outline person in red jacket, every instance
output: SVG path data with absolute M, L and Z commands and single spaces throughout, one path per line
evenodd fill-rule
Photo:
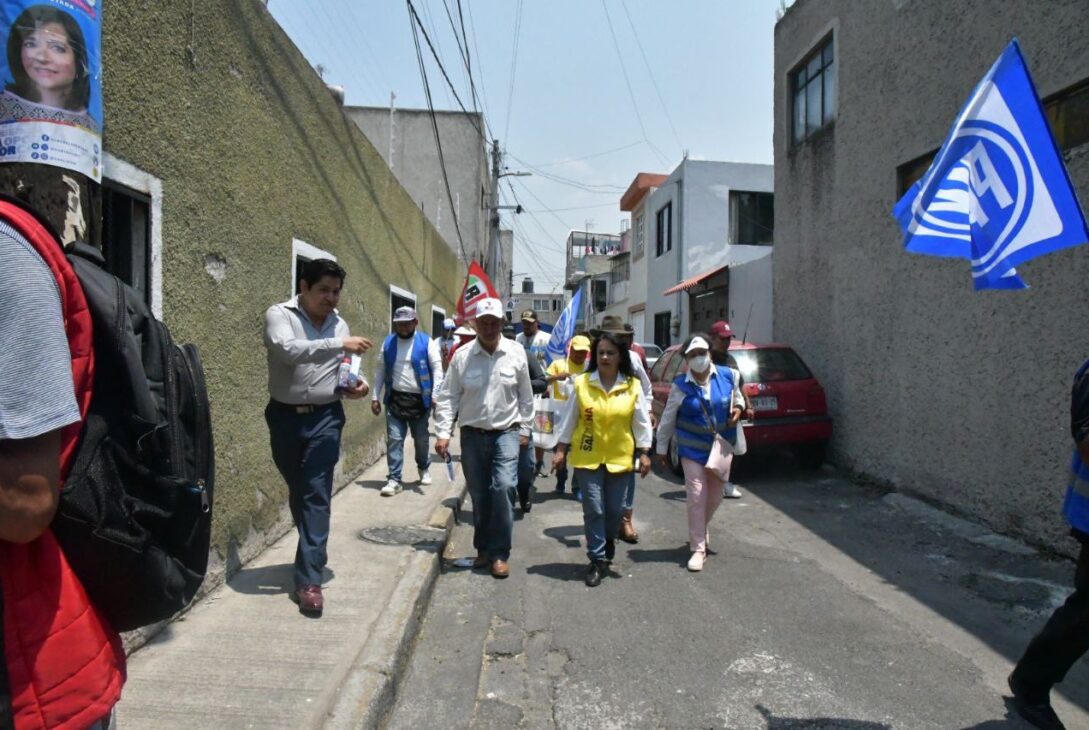
M 93 365 L 90 319 L 82 293 L 57 241 L 50 236 L 24 236 L 29 213 L 5 211 L 0 222 L 0 337 L 0 505 L 0 611 L 3 621 L 0 673 L 0 727 L 28 730 L 107 727 L 124 680 L 124 656 L 119 636 L 94 609 L 49 529 L 89 399 Z

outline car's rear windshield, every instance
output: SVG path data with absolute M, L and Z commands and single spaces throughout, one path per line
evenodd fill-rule
M 734 358 L 740 372 L 746 383 L 775 382 L 809 379 L 812 375 L 806 366 L 793 350 L 786 348 L 770 348 L 768 349 L 753 349 L 731 350 L 729 354 Z

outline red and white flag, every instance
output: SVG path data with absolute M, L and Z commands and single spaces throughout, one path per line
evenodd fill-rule
M 481 266 L 475 261 L 470 264 L 464 286 L 457 303 L 457 313 L 456 320 L 459 325 L 465 321 L 475 316 L 475 309 L 478 302 L 486 298 L 499 298 L 497 291 Z

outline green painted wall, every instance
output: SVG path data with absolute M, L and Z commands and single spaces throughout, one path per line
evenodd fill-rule
M 204 357 L 214 417 L 218 466 L 213 561 L 229 570 L 248 559 L 285 530 L 286 487 L 271 462 L 263 410 L 268 399 L 266 357 L 262 341 L 263 313 L 270 304 L 288 299 L 293 237 L 333 253 L 348 272 L 340 308 L 353 333 L 377 339 L 389 331 L 389 284 L 416 292 L 424 326 L 429 329 L 431 304 L 451 311 L 462 277 L 456 257 L 422 215 L 369 142 L 346 117 L 314 71 L 259 0 L 112 0 L 105 4 L 103 64 L 106 151 L 163 180 L 162 232 L 163 314 L 177 340 L 197 342 Z M 368 401 L 349 402 L 342 463 L 346 477 L 379 456 L 385 421 L 371 416 Z M 205 268 L 207 256 L 225 260 L 225 277 L 219 283 Z M 367 357 L 367 372 L 373 372 L 374 354 Z

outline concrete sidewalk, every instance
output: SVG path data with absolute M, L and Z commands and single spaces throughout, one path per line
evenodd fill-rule
M 383 458 L 334 496 L 323 618 L 305 618 L 289 598 L 296 541 L 294 529 L 129 658 L 128 679 L 118 710 L 119 728 L 357 728 L 374 726 L 394 703 L 394 681 L 405 660 L 440 567 L 441 553 L 465 489 L 458 464 L 456 483 L 450 484 L 443 464 L 431 464 L 432 486 L 424 487 L 409 481 L 403 493 L 390 499 L 378 495 L 387 471 Z M 406 478 L 415 477 L 415 466 L 406 462 Z

